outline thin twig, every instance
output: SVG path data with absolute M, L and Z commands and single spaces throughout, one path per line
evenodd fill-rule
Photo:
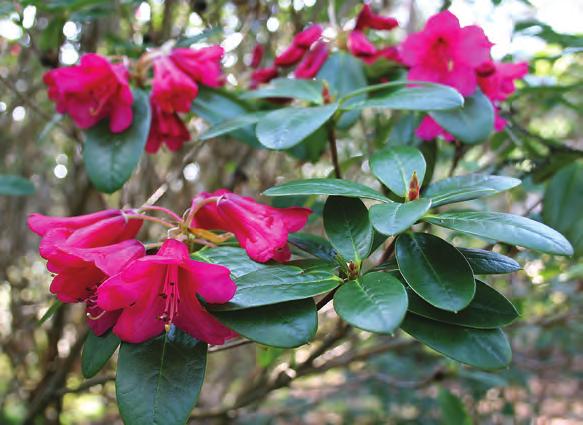
M 331 120 L 327 127 L 328 140 L 330 148 L 331 156 L 334 168 L 335 176 L 336 178 L 340 179 L 342 178 L 340 164 L 339 164 L 337 148 L 336 138 L 334 124 L 335 126 L 335 121 Z

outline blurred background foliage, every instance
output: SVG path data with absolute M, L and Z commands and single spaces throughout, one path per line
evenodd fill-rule
M 496 46 L 492 52 L 499 59 L 529 60 L 531 73 L 503 110 L 511 125 L 484 144 L 467 148 L 441 142 L 421 146 L 427 153 L 435 152 L 435 177 L 481 171 L 521 177 L 524 185 L 493 199 L 470 201 L 467 206 L 511 212 L 545 220 L 570 238 L 579 256 L 569 259 L 540 256 L 498 245 L 495 249 L 516 258 L 524 267 L 519 273 L 489 280 L 518 306 L 523 317 L 508 329 L 515 356 L 511 368 L 494 373 L 467 368 L 436 355 L 403 335 L 383 337 L 345 328 L 334 321 L 331 307 L 320 312 L 319 344 L 323 353 L 311 367 L 289 377 L 286 368 L 304 360 L 310 347 L 292 352 L 248 345 L 211 354 L 201 399 L 191 423 L 232 424 L 583 424 L 583 327 L 582 323 L 583 255 L 583 124 L 581 113 L 583 98 L 583 38 L 577 34 L 583 17 L 583 4 L 577 0 L 460 0 L 440 2 L 427 0 L 385 0 L 372 2 L 380 12 L 399 18 L 401 26 L 379 41 L 393 44 L 421 27 L 430 14 L 449 6 L 463 24 L 480 23 Z M 120 192 L 110 196 L 97 193 L 88 182 L 81 160 L 81 135 L 69 120 L 55 114 L 41 80 L 47 69 L 75 63 L 84 52 L 137 57 L 147 48 L 175 39 L 182 45 L 220 42 L 225 49 L 224 66 L 228 91 L 245 90 L 249 84 L 251 50 L 260 42 L 272 56 L 283 49 L 295 33 L 312 21 L 341 27 L 354 17 L 361 3 L 354 0 L 269 0 L 233 1 L 177 0 L 5 0 L 0 3 L 0 173 L 26 176 L 35 186 L 34 196 L 0 198 L 0 424 L 119 424 L 111 367 L 87 382 L 81 377 L 78 358 L 85 332 L 82 307 L 73 305 L 60 308 L 48 321 L 40 322 L 52 302 L 48 289 L 50 277 L 36 251 L 37 237 L 26 230 L 25 216 L 32 211 L 48 214 L 75 215 L 109 206 L 140 205 L 153 194 L 162 198 L 159 204 L 183 210 L 197 192 L 225 187 L 254 196 L 283 179 L 327 176 L 332 169 L 328 155 L 316 162 L 259 149 L 227 138 L 197 141 L 212 113 L 201 108 L 187 122 L 194 139 L 176 154 L 165 152 L 143 158 L 137 172 Z M 420 143 L 411 136 L 415 115 L 367 111 L 353 127 L 339 134 L 339 153 L 346 177 L 379 188 L 367 169 L 366 155 L 387 143 Z M 482 247 L 475 240 L 444 232 L 457 246 Z M 388 77 L 386 69 L 366 68 L 369 82 Z M 224 401 L 242 406 L 236 410 L 221 410 Z M 318 231 L 322 225 L 316 219 L 311 230 Z

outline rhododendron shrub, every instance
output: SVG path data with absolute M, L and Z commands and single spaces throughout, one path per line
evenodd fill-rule
M 55 305 L 78 304 L 85 309 L 89 331 L 81 361 L 86 379 L 98 374 L 119 347 L 115 378 L 121 417 L 128 424 L 186 424 L 201 389 L 208 353 L 253 343 L 272 351 L 317 346 L 312 355 L 293 357 L 286 371 L 257 379 L 258 387 L 279 388 L 312 368 L 329 347 L 316 339 L 320 321 L 338 320 L 328 340 L 339 341 L 350 329 L 392 338 L 401 332 L 453 361 L 478 369 L 495 370 L 509 366 L 512 348 L 502 329 L 519 318 L 518 309 L 499 289 L 484 282 L 488 275 L 514 273 L 522 267 L 511 256 L 529 250 L 529 255 L 570 256 L 575 252 L 567 237 L 538 220 L 483 207 L 484 198 L 515 189 L 521 184 L 520 175 L 484 167 L 475 173 L 455 174 L 463 154 L 475 144 L 490 152 L 494 133 L 512 128 L 512 109 L 507 105 L 529 71 L 528 63 L 495 61 L 487 34 L 477 25 L 462 26 L 451 10 L 431 15 L 421 30 L 400 38 L 399 22 L 364 3 L 343 25 L 314 22 L 300 28 L 287 44 L 271 51 L 271 44 L 251 44 L 242 75 L 221 69 L 231 67 L 230 43 L 189 45 L 183 40 L 171 40 L 125 57 L 93 53 L 82 54 L 78 64 L 45 72 L 48 99 L 82 131 L 83 158 L 90 182 L 103 196 L 97 198 L 104 209 L 66 218 L 30 213 L 27 227 L 39 237 L 38 249 L 53 280 L 47 289 L 55 298 Z M 259 150 L 266 165 L 271 157 L 294 161 L 295 178 L 280 176 L 276 161 L 276 178 L 266 180 L 260 172 L 239 178 L 237 167 L 232 183 L 210 187 L 198 183 L 197 153 L 211 144 L 227 150 L 246 143 L 247 156 Z M 161 173 L 162 185 L 142 199 L 134 197 L 141 173 Z M 252 391 L 249 400 L 242 396 L 207 416 L 222 417 L 254 401 Z M 367 147 L 357 152 L 346 143 L 360 127 Z M 188 202 L 176 208 L 164 195 L 168 190 L 187 196 Z M 170 183 L 181 172 L 192 185 L 188 188 Z M 247 189 L 246 178 L 260 186 L 261 195 Z M 453 160 L 448 170 L 441 170 L 442 156 Z M 212 168 L 226 166 L 210 154 Z

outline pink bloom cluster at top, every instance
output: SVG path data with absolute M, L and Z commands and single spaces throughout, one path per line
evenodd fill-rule
M 201 49 L 177 48 L 166 54 L 159 52 L 148 53 L 153 69 L 152 93 L 150 98 L 152 117 L 146 149 L 147 153 L 156 153 L 163 143 L 172 151 L 178 150 L 190 138 L 190 134 L 177 113 L 188 113 L 191 104 L 198 94 L 198 84 L 214 87 L 222 85 L 223 81 L 220 65 L 224 50 L 219 46 L 211 46 Z M 129 84 L 129 73 L 126 64 L 113 64 L 99 54 L 85 54 L 78 65 L 56 69 L 46 72 L 43 79 L 48 88 L 49 98 L 56 103 L 57 111 L 71 116 L 77 126 L 83 129 L 91 128 L 104 118 L 109 118 L 109 126 L 112 133 L 124 132 L 131 125 L 133 118 L 132 107 L 133 97 Z
M 529 71 L 526 63 L 513 64 L 495 63 L 491 60 L 490 51 L 492 45 L 480 27 L 474 25 L 461 27 L 457 18 L 450 11 L 444 11 L 433 16 L 428 20 L 423 30 L 410 36 L 401 44 L 400 53 L 403 64 L 409 67 L 408 79 L 418 81 L 428 81 L 448 85 L 455 88 L 464 96 L 470 96 L 479 87 L 492 102 L 495 108 L 514 91 L 514 80 L 521 78 Z M 452 136 L 446 132 L 430 117 L 426 115 L 415 133 L 423 140 L 430 140 L 440 135 L 449 140 L 453 140 Z M 496 130 L 504 128 L 504 121 L 497 115 Z
M 132 210 L 121 211 L 112 209 L 75 217 L 52 217 L 32 213 L 27 220 L 30 229 L 42 237 L 39 249 L 41 256 L 47 260 L 47 269 L 55 274 L 50 289 L 60 301 L 67 303 L 85 302 L 89 326 L 97 336 L 110 329 L 125 342 L 139 343 L 156 336 L 172 325 L 207 343 L 221 344 L 236 334 L 217 321 L 205 308 L 198 297 L 208 304 L 220 304 L 228 302 L 235 294 L 236 286 L 227 267 L 192 260 L 186 244 L 177 239 L 167 239 L 154 255 L 146 255 L 145 247 L 135 238 L 145 220 L 161 221 Z M 160 208 L 173 216 L 174 222 L 166 222 L 170 227 L 213 230 L 217 229 L 232 232 L 251 258 L 262 263 L 270 260 L 287 261 L 291 256 L 288 246 L 288 234 L 299 230 L 304 226 L 311 211 L 305 208 L 274 208 L 224 190 L 202 194 L 193 200 L 191 222 L 186 226 L 174 212 Z
M 163 143 L 172 151 L 180 149 L 184 143 L 191 139 L 188 130 L 178 114 L 188 112 L 193 100 L 198 96 L 198 84 L 214 87 L 222 86 L 223 82 L 220 65 L 224 50 L 219 46 L 212 46 L 197 50 L 188 48 L 177 48 L 172 50 L 168 56 L 163 54 L 153 57 L 153 63 L 154 77 L 152 83 L 152 91 L 150 99 L 152 112 L 152 122 L 146 148 L 147 153 L 156 153 Z
M 269 82 L 280 74 L 280 69 L 295 66 L 294 77 L 300 79 L 310 79 L 315 77 L 329 56 L 329 44 L 321 39 L 323 30 L 320 25 L 315 24 L 308 27 L 294 37 L 291 44 L 279 55 L 275 59 L 274 63 L 265 67 L 259 67 L 264 51 L 263 46 L 258 46 L 254 49 L 251 66 L 254 70 L 251 76 L 251 88 L 257 88 L 260 84 Z M 358 15 L 354 30 L 349 34 L 347 45 L 349 51 L 355 56 L 370 64 L 381 58 L 397 62 L 400 61 L 397 48 L 393 46 L 378 50 L 368 39 L 365 34 L 366 29 L 381 30 L 391 30 L 399 24 L 394 18 L 374 14 L 369 5 L 365 4 Z

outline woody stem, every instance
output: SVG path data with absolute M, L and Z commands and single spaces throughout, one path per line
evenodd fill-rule
M 328 124 L 327 128 L 328 140 L 330 148 L 331 156 L 334 168 L 335 176 L 336 178 L 340 179 L 342 178 L 341 174 L 341 170 L 338 158 L 335 130 L 334 126 L 336 121 L 332 120 Z

